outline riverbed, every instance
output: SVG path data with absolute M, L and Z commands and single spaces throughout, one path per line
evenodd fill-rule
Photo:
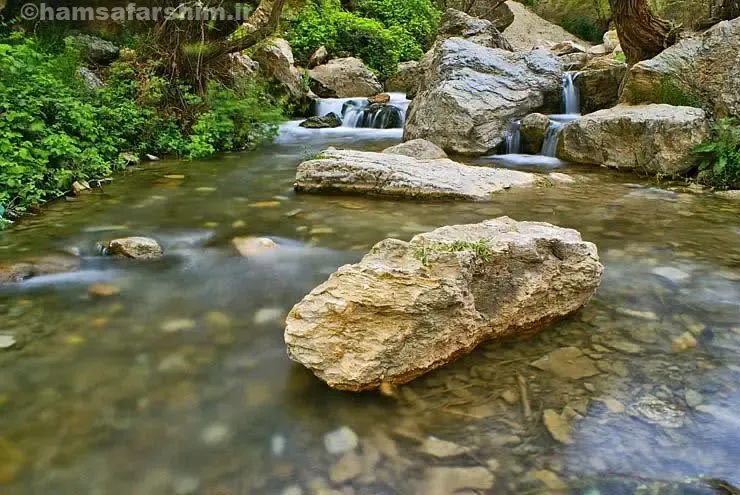
M 2 494 L 105 495 L 381 494 L 410 493 L 551 493 L 564 489 L 583 494 L 662 493 L 712 493 L 707 478 L 740 485 L 740 205 L 671 184 L 658 184 L 610 171 L 566 165 L 557 170 L 578 177 L 574 184 L 506 191 L 486 203 L 399 201 L 364 197 L 296 195 L 291 188 L 297 164 L 329 145 L 377 151 L 400 141 L 400 130 L 344 129 L 311 133 L 290 125 L 275 144 L 254 152 L 229 154 L 205 161 L 145 163 L 92 193 L 57 202 L 0 235 L 0 262 L 70 248 L 83 254 L 83 271 L 70 275 L 43 277 L 0 289 L 0 333 L 13 336 L 16 346 L 0 351 L 0 484 Z M 281 322 L 294 303 L 341 265 L 358 260 L 373 244 L 387 237 L 405 239 L 446 224 L 473 223 L 503 215 L 575 228 L 597 246 L 607 272 L 594 300 L 577 314 L 529 340 L 485 344 L 467 357 L 398 389 L 394 397 L 334 392 L 286 357 Z M 126 263 L 97 258 L 95 241 L 130 235 L 152 236 L 164 246 L 166 257 L 155 263 Z M 530 364 L 564 347 L 595 372 L 579 379 L 537 368 Z M 282 249 L 258 258 L 241 258 L 230 244 L 233 237 L 254 235 L 273 238 Z M 557 441 L 542 419 L 545 411 L 554 411 L 571 426 Z M 113 285 L 121 292 L 109 297 L 90 297 L 87 286 L 95 282 Z

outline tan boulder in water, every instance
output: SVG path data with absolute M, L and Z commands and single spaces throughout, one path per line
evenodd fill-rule
M 149 260 L 161 258 L 163 254 L 163 250 L 157 241 L 153 239 L 145 237 L 128 237 L 126 238 L 116 239 L 103 243 L 99 243 L 102 251 L 105 255 L 120 257 L 142 260 Z
M 341 267 L 293 308 L 286 320 L 285 340 L 290 358 L 305 366 L 332 387 L 352 391 L 372 390 L 383 384 L 401 384 L 442 366 L 469 352 L 483 341 L 534 334 L 585 305 L 599 285 L 603 270 L 595 245 L 583 241 L 578 232 L 544 223 L 515 221 L 506 216 L 477 224 L 449 226 L 416 236 L 409 242 L 392 239 L 381 240 L 359 263 Z

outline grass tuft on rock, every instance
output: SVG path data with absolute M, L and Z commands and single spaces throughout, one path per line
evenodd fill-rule
M 487 261 L 492 253 L 491 249 L 484 239 L 473 242 L 467 241 L 455 241 L 451 243 L 437 244 L 424 244 L 416 247 L 414 251 L 414 257 L 420 261 L 424 267 L 430 266 L 430 258 L 433 254 L 438 253 L 471 252 L 479 259 L 483 261 Z

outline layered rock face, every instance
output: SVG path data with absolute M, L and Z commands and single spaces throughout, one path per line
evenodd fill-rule
M 506 169 L 467 166 L 448 159 L 421 160 L 401 154 L 352 151 L 329 148 L 313 159 L 300 164 L 297 171 L 295 189 L 302 192 L 336 192 L 425 199 L 450 199 L 489 200 L 492 194 L 511 188 L 536 185 L 540 180 L 537 175 Z
M 740 17 L 731 21 L 724 21 L 712 27 L 700 36 L 686 39 L 668 48 L 652 59 L 642 61 L 632 66 L 627 76 L 620 101 L 634 103 L 650 102 L 699 105 L 717 116 L 740 116 Z
M 391 238 L 381 241 L 357 264 L 343 266 L 293 308 L 286 320 L 285 340 L 290 358 L 306 367 L 332 387 L 352 391 L 372 390 L 384 383 L 401 384 L 450 362 L 488 340 L 531 335 L 572 313 L 589 301 L 599 284 L 603 270 L 595 245 L 583 241 L 578 232 L 544 223 L 519 222 L 504 217 L 477 224 L 450 226 L 415 236 L 409 243 Z
M 696 157 L 692 152 L 694 147 L 709 137 L 708 122 L 704 111 L 698 108 L 653 104 L 638 106 L 619 106 L 589 114 L 565 125 L 561 131 L 557 153 L 557 157 L 571 162 L 593 164 L 622 169 L 631 169 L 640 173 L 678 175 L 696 166 Z
M 432 61 L 419 92 L 410 105 L 404 130 L 404 140 L 422 138 L 433 142 L 448 152 L 467 154 L 484 154 L 496 148 L 503 140 L 503 134 L 511 122 L 535 111 L 555 111 L 560 105 L 562 66 L 557 57 L 545 50 L 513 53 L 505 50 L 485 47 L 460 38 L 451 38 L 437 43 Z
M 348 97 L 369 97 L 380 93 L 383 88 L 373 73 L 361 60 L 351 57 L 346 58 L 334 59 L 323 65 L 319 65 L 308 72 L 311 82 L 311 88 L 319 97 L 330 98 L 337 97 L 341 98 Z
M 514 51 L 510 44 L 493 25 L 490 21 L 471 16 L 455 9 L 450 8 L 445 11 L 440 20 L 440 25 L 438 35 L 438 40 L 454 37 L 463 38 L 480 45 L 492 48 L 500 48 L 510 51 Z

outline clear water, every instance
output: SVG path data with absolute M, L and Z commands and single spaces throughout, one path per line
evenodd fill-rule
M 313 112 L 315 116 L 324 116 L 330 113 L 334 113 L 342 119 L 342 127 L 351 128 L 364 128 L 387 129 L 389 125 L 389 112 L 373 112 L 368 109 L 369 105 L 367 98 L 321 98 L 314 103 Z M 404 93 L 388 93 L 391 98 L 387 105 L 392 110 L 398 114 L 402 123 L 404 121 L 410 101 L 406 98 Z
M 52 204 L 45 213 L 0 234 L 0 262 L 41 255 L 57 248 L 77 247 L 87 256 L 83 273 L 34 280 L 0 290 L 0 333 L 15 335 L 19 348 L 0 351 L 0 481 L 2 494 L 117 495 L 326 493 L 327 486 L 347 494 L 431 493 L 422 486 L 436 467 L 480 467 L 495 474 L 494 489 L 478 493 L 553 493 L 553 475 L 576 494 L 638 493 L 642 484 L 658 493 L 710 493 L 693 479 L 710 476 L 740 485 L 740 220 L 740 204 L 654 185 L 598 168 L 568 168 L 580 181 L 572 185 L 504 192 L 488 203 L 392 201 L 357 197 L 296 195 L 291 189 L 297 163 L 328 145 L 377 150 L 397 142 L 396 136 L 380 131 L 302 136 L 286 125 L 280 143 L 254 153 L 232 154 L 201 162 L 165 161 L 142 166 L 103 189 L 75 200 Z M 453 364 L 402 387 L 397 398 L 334 392 L 285 357 L 281 319 L 294 303 L 340 265 L 360 258 L 374 243 L 388 236 L 404 239 L 445 224 L 477 222 L 502 215 L 572 227 L 597 244 L 607 272 L 594 301 L 575 316 L 526 341 L 489 343 Z M 168 254 L 161 263 L 117 263 L 93 257 L 95 240 L 127 235 L 150 235 L 161 241 Z M 579 348 L 596 363 L 601 374 L 578 380 L 562 379 L 529 364 L 565 345 Z M 543 424 L 542 411 L 583 403 L 584 418 L 573 422 L 570 445 L 554 441 Z M 284 248 L 269 256 L 245 260 L 234 253 L 229 240 L 240 235 L 273 236 Z M 323 436 L 346 425 L 359 437 L 358 461 L 327 453 Z M 420 442 L 431 435 L 466 448 L 465 453 L 441 460 L 423 452 Z M 666 427 L 664 415 L 646 413 L 636 406 L 646 397 L 657 398 L 679 412 L 681 427 Z M 86 287 L 96 279 L 120 287 L 120 295 L 92 299 Z M 510 404 L 501 398 L 519 391 L 519 376 L 526 384 L 532 414 L 526 418 L 520 401 Z M 698 347 L 680 353 L 672 350 L 672 341 L 689 330 L 697 333 Z

